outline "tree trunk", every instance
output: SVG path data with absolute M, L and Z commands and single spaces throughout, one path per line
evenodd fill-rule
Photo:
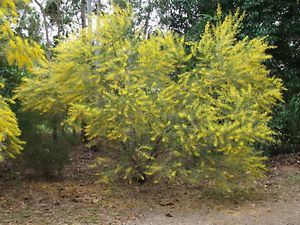
M 39 7 L 42 14 L 44 27 L 45 27 L 46 44 L 46 56 L 48 60 L 51 58 L 51 53 L 49 49 L 50 49 L 51 45 L 49 34 L 49 27 L 47 21 L 47 19 L 44 7 L 42 5 L 38 0 L 34 0 L 34 1 L 38 6 Z
M 144 28 L 144 32 L 145 38 L 148 38 L 148 32 L 150 23 L 151 15 L 153 8 L 152 1 L 150 0 L 148 0 L 148 4 L 146 10 L 147 14 L 146 16 Z
M 58 121 L 56 116 L 54 116 L 52 120 L 52 132 L 53 140 L 56 141 L 58 140 Z
M 82 28 L 86 28 L 87 27 L 86 12 L 87 4 L 86 0 L 81 0 L 81 18 Z
M 93 29 L 92 18 L 92 0 L 87 0 L 87 8 L 88 24 L 88 28 L 91 33 Z
M 101 0 L 98 0 L 97 5 L 97 15 L 99 16 L 101 13 L 101 6 L 102 8 Z
M 82 143 L 87 144 L 88 143 L 88 139 L 86 133 L 85 129 L 86 131 L 86 125 L 87 125 L 84 120 L 81 122 L 81 139 Z
M 58 17 L 56 20 L 58 30 L 57 33 L 57 40 L 59 41 L 63 33 L 64 27 L 63 15 L 60 9 L 61 1 L 59 0 L 57 0 L 57 11 L 58 9 L 57 13 Z

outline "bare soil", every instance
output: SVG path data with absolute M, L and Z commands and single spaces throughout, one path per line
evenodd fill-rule
M 196 224 L 207 225 L 300 225 L 300 154 L 283 155 L 272 158 L 269 162 L 270 170 L 260 189 L 249 195 L 242 195 L 234 199 L 220 199 L 212 198 L 198 188 L 179 185 L 171 185 L 165 184 L 155 185 L 147 183 L 142 185 L 134 185 L 120 184 L 108 192 L 105 187 L 95 183 L 94 169 L 87 167 L 97 158 L 97 153 L 79 147 L 73 154 L 71 162 L 64 170 L 62 179 L 52 181 L 17 175 L 10 163 L 0 165 L 0 224 L 34 224 L 38 225 L 49 224 L 97 224 L 152 225 L 192 225 Z

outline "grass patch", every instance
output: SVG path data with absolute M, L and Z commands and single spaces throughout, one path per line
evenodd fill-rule
M 286 179 L 289 183 L 300 184 L 300 175 L 291 175 L 293 176 L 288 176 Z

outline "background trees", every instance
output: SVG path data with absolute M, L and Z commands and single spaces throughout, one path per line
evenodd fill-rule
M 300 19 L 299 14 L 300 6 L 299 1 L 256 1 L 254 2 L 248 1 L 243 6 L 248 13 L 248 18 L 243 32 L 251 36 L 258 35 L 265 35 L 270 43 L 277 47 L 269 51 L 274 58 L 267 63 L 273 74 L 275 74 L 282 79 L 287 89 L 284 94 L 285 103 L 279 106 L 275 111 L 275 116 L 273 122 L 274 128 L 279 131 L 279 138 L 283 143 L 298 144 L 300 140 L 299 135 L 299 120 L 300 116 L 299 103 L 300 81 L 299 79 L 300 75 L 299 64 L 300 66 L 299 51 Z

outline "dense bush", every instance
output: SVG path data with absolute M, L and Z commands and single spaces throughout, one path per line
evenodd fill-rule
M 25 172 L 27 168 L 28 169 L 33 169 L 34 175 L 38 176 L 42 176 L 48 178 L 59 176 L 67 162 L 69 162 L 69 154 L 71 146 L 70 147 L 69 143 L 62 139 L 55 141 L 51 136 L 49 137 L 39 134 L 35 134 L 37 135 L 32 135 L 30 139 L 28 139 L 26 145 L 25 144 L 24 149 L 22 156 L 22 165 Z
M 34 176 L 50 178 L 60 176 L 63 168 L 68 163 L 70 158 L 69 155 L 73 147 L 79 144 L 79 137 L 72 134 L 71 130 L 65 128 L 63 131 L 61 128 L 58 134 L 58 139 L 53 139 L 52 132 L 52 121 L 49 121 L 47 117 L 42 116 L 34 112 L 22 111 L 18 111 L 17 115 L 19 119 L 19 124 L 22 130 L 22 140 L 26 141 L 22 155 L 19 155 L 21 171 L 26 173 L 29 172 Z
M 274 117 L 271 122 L 270 125 L 277 133 L 276 137 L 277 141 L 276 145 L 273 145 L 268 148 L 270 154 L 274 154 L 287 153 L 293 152 L 300 151 L 300 96 L 299 94 L 290 98 L 288 102 L 283 103 L 274 109 Z
M 206 184 L 220 190 L 229 192 L 239 186 L 253 181 L 263 176 L 263 158 L 255 149 L 255 144 L 272 140 L 273 131 L 269 127 L 271 108 L 281 97 L 282 86 L 280 80 L 269 76 L 269 72 L 262 63 L 271 57 L 264 52 L 269 48 L 263 39 L 237 39 L 243 16 L 237 13 L 222 20 L 220 9 L 217 14 L 218 21 L 215 25 L 207 24 L 200 42 L 186 42 L 183 38 L 171 33 L 158 33 L 148 39 L 143 39 L 138 31 L 134 30 L 130 19 L 130 12 L 116 9 L 113 13 L 99 17 L 96 29 L 83 30 L 81 34 L 58 46 L 55 50 L 55 61 L 36 69 L 35 77 L 25 80 L 23 85 L 19 88 L 17 96 L 22 100 L 24 107 L 44 113 L 60 113 L 68 110 L 67 123 L 80 129 L 83 120 L 86 125 L 86 132 L 91 142 L 96 143 L 102 140 L 109 140 L 111 148 L 106 149 L 107 157 L 99 158 L 99 163 L 106 169 L 99 172 L 101 182 L 108 183 L 116 179 L 124 179 L 129 181 L 151 179 L 155 182 L 165 179 L 177 180 L 182 179 L 195 183 Z M 196 65 L 191 69 L 188 65 L 191 61 Z M 187 53 L 187 48 L 192 50 Z

